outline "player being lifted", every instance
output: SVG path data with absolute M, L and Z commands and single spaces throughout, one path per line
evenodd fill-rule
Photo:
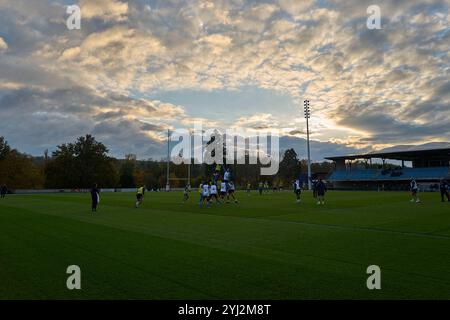
M 418 197 L 418 185 L 415 179 L 413 177 L 410 182 L 410 189 L 412 197 L 413 198 L 409 201 L 411 202 L 420 203 L 420 199 Z
M 218 173 L 217 171 L 213 173 L 213 177 L 212 181 L 215 185 L 218 181 L 219 179 L 219 171 Z
M 223 179 L 225 183 L 228 183 L 230 180 L 231 176 L 231 172 L 230 172 L 229 168 L 225 170 Z
M 301 202 L 301 184 L 299 179 L 296 179 L 293 184 L 294 192 L 296 196 L 296 202 L 299 203 Z
M 136 199 L 137 200 L 135 204 L 135 208 L 139 208 L 142 204 L 145 192 L 145 185 L 141 187 L 140 186 L 137 190 Z
M 235 192 L 235 186 L 233 182 L 234 181 L 230 181 L 228 185 L 228 190 L 227 203 L 231 202 L 230 201 L 230 197 L 232 197 L 235 203 L 239 203 L 238 202 L 234 194 Z

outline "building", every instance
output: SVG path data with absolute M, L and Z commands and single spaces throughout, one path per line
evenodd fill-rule
M 369 153 L 365 154 L 327 157 L 326 159 L 334 162 L 335 168 L 329 176 L 327 180 L 333 188 L 340 189 L 385 190 L 401 190 L 408 189 L 409 182 L 413 177 L 417 180 L 422 190 L 433 190 L 441 178 L 450 178 L 450 148 L 435 148 L 437 149 L 415 150 L 406 150 Z

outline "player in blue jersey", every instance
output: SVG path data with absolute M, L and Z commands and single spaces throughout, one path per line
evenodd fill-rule
M 446 197 L 448 202 L 450 202 L 450 197 L 449 192 L 450 184 L 445 179 L 441 179 L 440 182 L 439 186 L 441 197 L 441 202 L 445 202 L 444 199 L 444 197 Z

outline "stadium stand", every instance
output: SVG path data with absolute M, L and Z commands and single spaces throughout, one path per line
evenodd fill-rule
M 450 148 L 442 149 L 418 150 L 380 152 L 356 155 L 328 157 L 326 159 L 334 161 L 335 165 L 335 170 L 328 176 L 327 180 L 334 188 L 341 189 L 381 189 L 406 189 L 410 180 L 414 178 L 425 188 L 435 184 L 442 178 L 450 177 Z M 396 167 L 387 166 L 386 160 L 396 160 L 402 164 Z M 382 163 L 377 169 L 373 169 L 372 159 L 381 159 Z M 412 162 L 412 167 L 405 166 L 405 162 Z M 360 166 L 365 163 L 370 168 L 365 169 Z

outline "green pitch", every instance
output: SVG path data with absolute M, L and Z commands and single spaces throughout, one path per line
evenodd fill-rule
M 303 193 L 303 203 L 297 205 L 293 192 L 258 194 L 237 193 L 240 203 L 200 209 L 197 204 L 198 193 L 192 191 L 189 203 L 181 204 L 182 193 L 147 193 L 142 209 L 134 209 L 134 194 L 103 194 L 98 213 L 91 215 L 89 194 L 15 195 L 0 200 L 0 299 L 277 299 L 415 299 L 450 299 L 450 203 L 441 203 L 437 194 L 421 193 L 422 204 L 411 204 L 408 193 L 329 192 L 326 205 L 317 207 L 310 193 Z M 66 270 L 69 265 L 78 265 L 81 269 L 81 290 L 68 291 Z M 381 269 L 381 290 L 367 290 L 368 265 L 378 265 Z

